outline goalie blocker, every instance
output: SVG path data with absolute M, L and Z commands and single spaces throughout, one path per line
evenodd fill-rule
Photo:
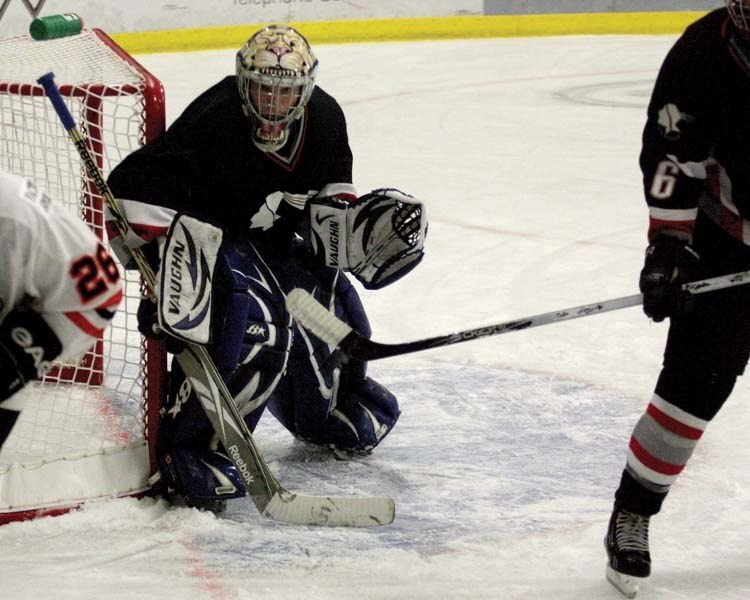
M 158 327 L 181 341 L 205 345 L 211 342 L 213 301 L 212 297 L 214 272 L 224 235 L 223 228 L 183 213 L 176 216 L 169 230 L 164 247 L 159 278 L 160 292 L 158 296 Z
M 427 223 L 424 205 L 413 197 L 393 188 L 381 188 L 373 191 L 350 203 L 334 197 L 315 198 L 309 202 L 310 237 L 307 241 L 310 251 L 322 265 L 349 271 L 368 289 L 379 289 L 401 278 L 419 264 L 423 257 Z

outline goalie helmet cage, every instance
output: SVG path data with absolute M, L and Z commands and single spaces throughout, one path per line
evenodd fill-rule
M 138 271 L 126 271 L 119 265 L 125 281 L 125 295 L 111 326 L 76 364 L 58 364 L 40 381 L 30 384 L 7 402 L 22 413 L 0 453 L 0 524 L 63 512 L 92 499 L 141 494 L 149 489 L 149 478 L 155 470 L 154 447 L 160 403 L 166 388 L 166 356 L 161 343 L 144 339 L 137 330 L 136 314 L 143 287 Z M 128 154 L 162 132 L 165 125 L 163 85 L 103 32 L 94 28 L 70 37 L 40 42 L 24 36 L 0 40 L 0 168 L 28 177 L 87 222 L 102 240 L 106 239 L 103 201 L 37 79 L 51 70 L 94 158 L 105 176 Z

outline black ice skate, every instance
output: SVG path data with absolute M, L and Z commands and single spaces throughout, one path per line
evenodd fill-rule
M 634 598 L 638 590 L 637 581 L 632 578 L 642 578 L 650 576 L 651 566 L 648 537 L 649 517 L 622 510 L 615 506 L 609 524 L 607 534 L 604 541 L 609 560 L 606 573 L 607 580 L 628 598 Z

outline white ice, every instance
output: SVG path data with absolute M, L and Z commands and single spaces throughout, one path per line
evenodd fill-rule
M 248 500 L 234 501 L 222 518 L 148 499 L 107 501 L 68 515 L 0 527 L 0 598 L 209 600 L 280 599 L 616 599 L 619 594 L 605 582 L 602 540 L 631 429 L 650 397 L 659 368 L 666 324 L 651 324 L 638 307 L 370 364 L 370 374 L 396 392 L 404 412 L 394 432 L 371 457 L 343 463 L 294 441 L 267 415 L 255 436 L 273 469 L 287 488 L 313 493 L 391 494 L 398 504 L 395 524 L 375 530 L 320 529 L 281 525 L 261 518 Z M 648 223 L 637 162 L 646 102 L 659 65 L 675 36 L 553 38 L 318 46 L 321 86 L 338 98 L 347 114 L 358 189 L 395 186 L 422 198 L 428 204 L 430 223 L 426 260 L 413 274 L 383 291 L 363 293 L 378 342 L 406 341 L 635 293 Z M 746 600 L 750 595 L 750 469 L 748 383 L 741 379 L 731 399 L 713 422 L 651 529 L 654 573 L 643 585 L 638 598 Z M 199 92 L 233 69 L 233 50 L 141 57 L 142 62 L 165 82 L 170 121 Z

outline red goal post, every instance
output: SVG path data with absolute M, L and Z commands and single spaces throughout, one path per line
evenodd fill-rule
M 110 328 L 76 364 L 58 364 L 42 381 L 32 384 L 7 402 L 23 412 L 0 453 L 0 523 L 62 512 L 89 500 L 141 494 L 149 489 L 149 477 L 155 472 L 154 440 L 158 424 L 158 413 L 166 385 L 166 355 L 161 344 L 142 338 L 137 329 L 136 313 L 143 287 L 137 272 L 121 270 L 125 278 L 126 295 Z M 0 40 L 0 168 L 31 178 L 53 198 L 81 217 L 104 240 L 104 203 L 37 80 L 51 70 L 90 150 L 105 176 L 128 154 L 165 130 L 164 90 L 160 82 L 102 31 L 94 28 L 73 36 L 49 41 L 35 41 L 26 36 Z

